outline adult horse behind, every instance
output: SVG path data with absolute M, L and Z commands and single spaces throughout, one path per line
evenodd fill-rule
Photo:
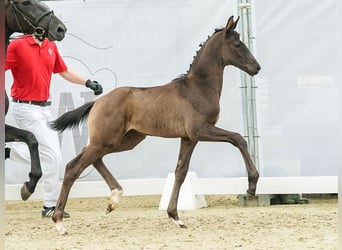
M 71 187 L 80 174 L 92 163 L 104 179 L 112 192 L 107 210 L 110 213 L 117 205 L 122 194 L 122 188 L 104 164 L 102 157 L 110 153 L 131 150 L 148 136 L 155 136 L 169 138 L 180 138 L 180 150 L 175 172 L 175 181 L 167 211 L 170 218 L 180 227 L 186 227 L 177 214 L 177 206 L 180 189 L 187 173 L 192 152 L 199 141 L 228 142 L 234 145 L 240 150 L 248 172 L 248 195 L 255 195 L 259 174 L 247 150 L 247 143 L 240 134 L 222 129 L 215 126 L 219 116 L 220 106 L 219 102 L 221 94 L 223 79 L 223 73 L 225 66 L 232 65 L 244 71 L 253 76 L 259 72 L 260 66 L 249 50 L 241 41 L 239 35 L 235 30 L 238 22 L 231 16 L 228 20 L 226 27 L 215 31 L 213 35 L 204 43 L 186 74 L 162 86 L 142 88 L 128 87 L 117 88 L 96 100 L 64 114 L 54 121 L 51 125 L 58 132 L 77 125 L 88 116 L 89 143 L 78 155 L 67 164 L 63 183 L 54 214 L 52 218 L 59 233 L 63 235 L 67 233 L 66 229 L 62 226 L 63 213 Z
M 50 40 L 61 40 L 65 37 L 66 28 L 62 21 L 57 18 L 47 5 L 37 0 L 5 0 L 5 51 L 7 51 L 10 37 L 14 32 L 18 32 L 30 34 L 35 34 L 39 39 L 43 39 L 46 37 Z M 24 130 L 5 124 L 5 142 L 10 142 L 17 141 L 24 142 L 28 145 L 31 159 L 31 169 L 29 175 L 29 181 L 24 183 L 21 189 L 21 196 L 23 200 L 27 200 L 34 191 L 37 184 L 42 175 L 38 149 L 38 143 L 35 137 L 31 132 Z M 7 114 L 9 106 L 9 99 L 5 90 L 5 115 Z

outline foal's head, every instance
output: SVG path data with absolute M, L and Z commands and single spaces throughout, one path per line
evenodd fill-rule
M 43 38 L 46 37 L 50 40 L 55 41 L 53 40 L 61 41 L 64 37 L 67 29 L 61 20 L 55 16 L 52 10 L 44 3 L 37 0 L 5 0 L 5 20 L 6 26 L 11 32 L 18 32 L 31 34 L 35 34 L 39 37 Z
M 244 43 L 240 39 L 240 35 L 235 31 L 239 18 L 234 22 L 232 15 L 228 20 L 226 27 L 224 29 L 225 33 L 225 37 L 223 47 L 222 46 L 223 60 L 225 65 L 232 65 L 237 67 L 252 76 L 257 74 L 261 68 L 259 64 Z

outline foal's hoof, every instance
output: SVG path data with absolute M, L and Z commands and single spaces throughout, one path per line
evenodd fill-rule
M 109 204 L 108 204 L 106 212 L 107 214 L 114 210 L 118 205 L 120 201 L 121 197 L 123 193 L 123 191 L 122 190 L 114 189 L 111 194 Z
M 56 222 L 56 223 L 55 225 L 57 230 L 59 234 L 60 235 L 65 236 L 63 235 L 68 235 L 68 233 L 66 229 L 64 227 L 61 222 Z
M 170 218 L 175 224 L 181 228 L 187 228 L 187 226 L 180 220 L 176 220 L 172 218 Z
M 106 211 L 107 214 L 111 212 L 115 209 L 115 207 L 113 208 L 112 204 L 108 204 Z
M 25 201 L 33 194 L 28 190 L 27 183 L 25 182 L 22 187 L 21 190 L 21 197 L 23 201 Z

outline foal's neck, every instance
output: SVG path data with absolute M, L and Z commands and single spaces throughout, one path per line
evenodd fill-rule
M 222 61 L 220 47 L 221 47 L 219 43 L 221 43 L 220 39 L 211 37 L 203 46 L 197 55 L 188 73 L 189 78 L 194 79 L 197 85 L 201 88 L 206 88 L 216 92 L 220 95 L 221 94 L 224 68 L 225 66 Z M 220 34 L 214 34 L 213 36 L 218 35 Z

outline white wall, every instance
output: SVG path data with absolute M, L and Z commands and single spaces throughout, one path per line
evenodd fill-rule
M 262 158 L 261 175 L 266 176 L 306 176 L 337 175 L 337 169 L 341 163 L 338 154 L 339 141 L 336 136 L 338 125 L 337 114 L 340 109 L 338 102 L 336 74 L 336 49 L 338 45 L 336 36 L 335 7 L 336 1 L 331 0 L 323 1 L 277 1 L 257 0 L 253 10 L 255 25 L 257 57 L 263 69 L 256 78 L 261 142 L 260 149 Z M 58 46 L 68 65 L 76 71 L 88 77 L 99 81 L 107 92 L 116 87 L 125 85 L 138 86 L 150 86 L 164 84 L 186 71 L 192 61 L 199 44 L 212 34 L 216 27 L 224 26 L 229 16 L 237 13 L 236 1 L 216 0 L 194 1 L 121 1 L 117 0 L 97 1 L 75 1 L 49 1 L 48 4 L 66 24 L 68 28 L 68 35 Z M 132 151 L 106 156 L 105 161 L 115 176 L 121 179 L 158 177 L 164 178 L 174 170 L 178 154 L 179 139 L 148 138 Z M 245 169 L 239 153 L 233 146 L 222 143 L 200 143 L 194 152 L 190 168 L 200 177 L 238 177 L 245 176 Z M 219 123 L 221 127 L 243 133 L 240 81 L 240 72 L 232 67 L 225 70 L 221 112 Z M 84 101 L 83 96 L 92 94 L 85 89 L 65 83 L 59 76 L 54 76 L 52 92 L 53 110 L 56 116 L 60 113 L 59 106 L 62 101 L 60 97 L 63 92 L 71 93 L 74 106 L 80 106 Z M 6 159 L 6 183 L 21 183 L 26 180 L 29 167 Z M 62 179 L 65 163 L 73 157 L 77 151 L 74 146 L 75 139 L 70 131 L 64 133 L 62 142 L 63 164 L 60 171 Z M 100 176 L 90 167 L 83 174 L 80 180 L 101 180 Z M 11 83 L 11 75 L 6 72 L 6 87 L 8 91 Z M 10 114 L 5 120 L 13 124 Z
M 338 96 L 337 65 L 337 49 L 340 45 L 337 39 L 336 8 L 336 1 L 332 0 L 322 1 L 315 0 L 303 1 L 277 1 L 257 0 L 255 6 L 257 45 L 258 58 L 262 66 L 262 70 L 257 79 L 258 83 L 259 105 L 261 123 L 263 171 L 263 176 L 305 176 L 338 175 L 338 169 L 341 165 L 338 131 L 339 124 L 337 115 L 341 107 Z

